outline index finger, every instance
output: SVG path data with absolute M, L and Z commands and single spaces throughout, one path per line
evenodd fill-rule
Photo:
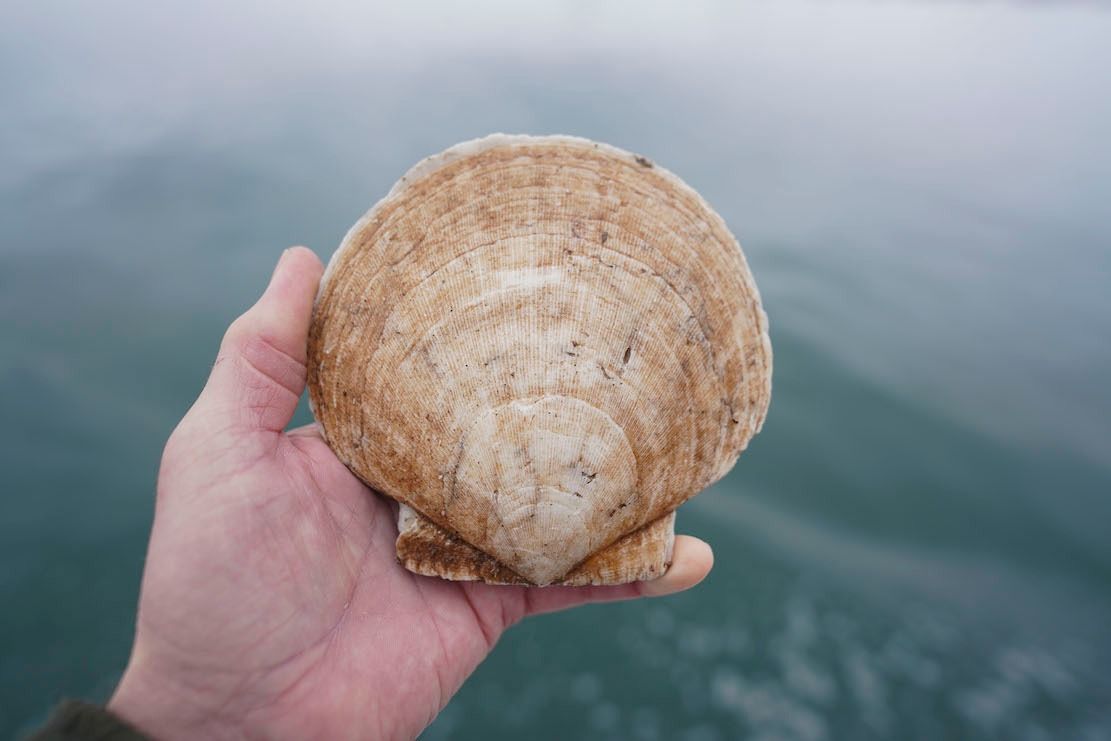
M 672 563 L 668 570 L 657 579 L 613 586 L 557 587 L 525 587 L 526 616 L 562 610 L 586 604 L 638 598 L 666 596 L 684 591 L 697 585 L 708 575 L 713 565 L 713 553 L 709 544 L 693 536 L 679 535 L 675 539 Z

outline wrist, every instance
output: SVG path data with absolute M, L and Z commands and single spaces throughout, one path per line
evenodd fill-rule
M 171 741 L 178 738 L 209 738 L 214 739 L 237 738 L 241 736 L 237 725 L 221 713 L 218 704 L 208 701 L 202 692 L 187 687 L 169 673 L 153 671 L 148 667 L 137 665 L 133 662 L 129 665 L 107 705 L 109 711 L 146 734 L 161 741 Z

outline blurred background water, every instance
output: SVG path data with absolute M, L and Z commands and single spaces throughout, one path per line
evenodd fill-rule
M 581 134 L 641 152 L 683 176 L 719 210 L 741 240 L 765 298 L 776 355 L 775 395 L 767 425 L 728 478 L 681 510 L 680 528 L 713 542 L 718 566 L 703 587 L 669 601 L 603 606 L 534 620 L 514 629 L 425 735 L 429 738 L 767 739 L 1111 739 L 1111 71 L 1111 13 L 1097 5 L 916 3 L 554 3 L 529 9 L 505 2 L 382 8 L 359 3 L 316 6 L 49 2 L 6 7 L 0 27 L 0 486 L 0 734 L 25 732 L 63 695 L 105 699 L 126 662 L 161 444 L 203 383 L 224 326 L 255 299 L 283 247 L 304 242 L 326 257 L 354 221 L 417 158 L 490 131 Z

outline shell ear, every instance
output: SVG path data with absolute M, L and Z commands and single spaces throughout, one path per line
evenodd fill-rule
M 528 581 L 480 550 L 448 531 L 438 526 L 406 505 L 401 504 L 398 513 L 398 537 L 396 543 L 396 551 L 399 562 L 409 571 L 428 576 L 434 576 L 457 581 L 482 581 L 493 584 L 528 584 Z
M 400 505 L 398 519 L 399 534 L 396 546 L 398 559 L 406 569 L 415 573 L 460 581 L 482 581 L 493 584 L 530 584 L 525 579 L 478 549 L 433 523 L 405 505 Z M 613 584 L 654 579 L 664 574 L 670 565 L 673 553 L 675 512 L 672 512 L 622 538 L 591 556 L 574 568 L 556 584 L 574 586 Z

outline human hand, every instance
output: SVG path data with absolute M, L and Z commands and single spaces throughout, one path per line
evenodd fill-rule
M 674 593 L 700 582 L 712 567 L 712 554 L 706 543 L 681 535 L 676 540 L 672 568 L 656 581 L 608 587 L 509 587 L 414 576 L 395 561 L 396 505 L 370 491 L 334 456 L 313 425 L 285 433 L 305 384 L 306 340 L 322 263 L 307 248 L 285 251 L 262 298 L 228 328 L 206 387 L 167 442 L 159 476 L 155 515 L 143 578 L 133 655 L 109 706 L 115 713 L 155 737 L 409 738 L 427 726 L 492 648 L 504 630 L 526 616 L 594 602 Z

